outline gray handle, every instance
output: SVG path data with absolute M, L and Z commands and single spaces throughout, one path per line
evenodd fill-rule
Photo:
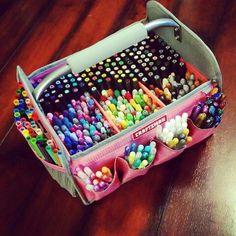
M 37 101 L 43 92 L 52 83 L 59 77 L 69 72 L 78 73 L 111 56 L 118 52 L 119 52 L 143 40 L 147 37 L 147 32 L 160 27 L 172 27 L 177 28 L 181 27 L 173 20 L 168 18 L 161 19 L 157 19 L 148 23 L 144 24 L 140 22 L 135 23 L 111 35 L 88 48 L 71 55 L 71 56 L 67 58 L 67 64 L 45 77 L 43 81 L 37 86 L 33 92 L 34 97 Z

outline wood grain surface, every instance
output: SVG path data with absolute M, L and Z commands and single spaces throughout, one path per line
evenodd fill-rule
M 73 198 L 54 181 L 33 154 L 22 137 L 13 125 L 12 112 L 12 102 L 16 88 L 15 71 L 16 65 L 20 64 L 27 74 L 40 67 L 89 46 L 119 29 L 145 17 L 145 0 L 53 0 L 49 1 L 17 0 L 6 1 L 0 0 L 0 43 L 1 47 L 0 62 L 0 107 L 1 111 L 0 120 L 1 125 L 0 134 L 0 235 L 6 236 L 37 235 L 128 235 L 181 235 L 236 235 L 236 150 L 235 146 L 236 134 L 236 97 L 235 93 L 236 83 L 236 1 L 223 0 L 219 1 L 211 0 L 207 1 L 199 0 L 161 0 L 160 2 L 188 26 L 201 36 L 214 52 L 217 58 L 223 74 L 223 88 L 228 98 L 228 102 L 222 124 L 218 128 L 213 136 L 188 150 L 175 159 L 152 169 L 144 176 L 137 178 L 122 186 L 109 196 L 88 206 L 84 206 L 79 198 Z

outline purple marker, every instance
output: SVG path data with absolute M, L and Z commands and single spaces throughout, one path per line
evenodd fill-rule
M 202 107 L 201 105 L 196 105 L 198 106 L 194 107 L 192 112 L 191 117 L 193 121 L 196 120 L 196 119 L 198 115 L 201 111 Z

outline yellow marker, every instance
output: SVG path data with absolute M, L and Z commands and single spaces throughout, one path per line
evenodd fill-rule
M 134 99 L 130 99 L 130 103 L 133 107 L 137 106 L 136 101 L 135 103 Z
M 218 93 L 218 88 L 216 87 L 217 88 L 213 88 L 211 91 L 211 95 L 215 95 L 213 94 Z
M 128 157 L 128 161 L 130 165 L 132 165 L 135 159 L 135 152 L 134 151 L 130 152 L 130 153 Z
M 139 166 L 138 169 L 143 169 L 144 168 L 149 164 L 147 160 L 143 160 Z
M 108 106 L 111 111 L 113 112 L 117 111 L 116 106 L 114 104 L 110 103 Z
M 101 94 L 106 97 L 108 97 L 108 94 L 106 90 L 102 90 Z
M 186 136 L 188 136 L 189 132 L 189 130 L 190 129 L 187 128 L 183 129 L 183 134 Z
M 168 147 L 173 148 L 179 143 L 179 139 L 177 138 L 175 138 L 173 139 L 167 143 Z
M 134 108 L 137 112 L 141 112 L 142 111 L 142 107 L 133 100 L 135 99 L 131 99 L 130 102 L 130 103 Z
M 91 78 L 87 77 L 83 80 L 87 83 L 91 80 L 89 79 Z
M 168 88 L 165 88 L 164 91 L 165 98 L 170 101 L 171 101 L 172 97 L 172 96 Z
M 198 127 L 200 127 L 202 123 L 206 118 L 207 117 L 206 113 L 200 113 L 195 120 L 195 125 Z
M 124 129 L 128 127 L 128 124 L 126 120 L 122 120 L 121 123 L 122 128 Z
M 111 175 L 112 174 L 109 168 L 105 166 L 103 166 L 101 170 L 102 173 L 107 175 Z
M 147 102 L 148 107 L 149 106 L 153 105 L 152 104 L 152 100 L 149 96 Z
M 30 136 L 29 133 L 30 132 L 26 129 L 22 131 L 23 136 L 26 138 Z
M 23 98 L 24 97 L 27 97 L 27 92 L 24 90 L 22 93 Z
M 57 165 L 60 166 L 62 166 L 60 159 L 58 155 L 58 150 L 53 150 L 53 151 Z
M 13 104 L 16 106 L 20 105 L 19 104 L 19 100 L 18 99 L 14 99 Z
M 142 99 L 143 97 L 144 102 L 147 103 L 149 99 L 148 95 L 147 94 L 143 94 Z

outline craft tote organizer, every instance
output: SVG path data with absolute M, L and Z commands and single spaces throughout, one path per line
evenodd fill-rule
M 104 197 L 115 190 L 122 184 L 138 176 L 143 175 L 153 166 L 158 165 L 171 159 L 176 157 L 186 149 L 213 134 L 215 128 L 202 129 L 196 126 L 190 119 L 188 120 L 189 128 L 192 138 L 192 142 L 177 150 L 169 148 L 159 140 L 155 140 L 156 127 L 175 117 L 180 114 L 186 113 L 190 116 L 194 107 L 211 92 L 216 82 L 221 90 L 222 84 L 222 79 L 220 70 L 217 62 L 212 52 L 204 43 L 201 39 L 159 3 L 155 1 L 149 1 L 147 4 L 147 15 L 145 19 L 134 23 L 124 28 L 93 45 L 83 50 L 39 69 L 27 76 L 19 66 L 17 68 L 17 80 L 25 90 L 33 108 L 33 113 L 37 124 L 49 140 L 53 140 L 55 145 L 60 152 L 57 156 L 61 165 L 57 165 L 48 162 L 37 147 L 32 149 L 35 154 L 44 165 L 50 174 L 61 186 L 69 191 L 72 196 L 79 196 L 82 200 L 84 204 L 89 204 Z M 181 59 L 185 62 L 188 71 L 196 75 L 202 84 L 185 95 L 168 104 L 164 104 L 143 82 L 139 82 L 139 86 L 158 107 L 157 111 L 154 112 L 137 123 L 123 130 L 118 127 L 104 109 L 96 98 L 95 100 L 95 106 L 102 111 L 101 113 L 108 122 L 113 133 L 113 135 L 85 150 L 81 152 L 74 153 L 70 153 L 49 121 L 45 112 L 39 102 L 42 95 L 59 77 L 69 74 L 77 74 L 145 39 L 151 31 L 160 37 L 172 48 L 181 55 Z M 156 151 L 154 160 L 145 168 L 136 169 L 130 168 L 128 162 L 123 158 L 125 148 L 133 143 L 145 145 L 153 140 L 156 142 Z M 77 175 L 76 168 L 82 168 L 87 166 L 96 171 L 103 166 L 109 167 L 113 171 L 113 176 L 109 185 L 101 191 L 92 191 L 88 189 L 82 179 Z M 28 138 L 30 146 L 33 147 L 35 140 Z M 36 80 L 40 82 L 35 86 L 32 82 Z

